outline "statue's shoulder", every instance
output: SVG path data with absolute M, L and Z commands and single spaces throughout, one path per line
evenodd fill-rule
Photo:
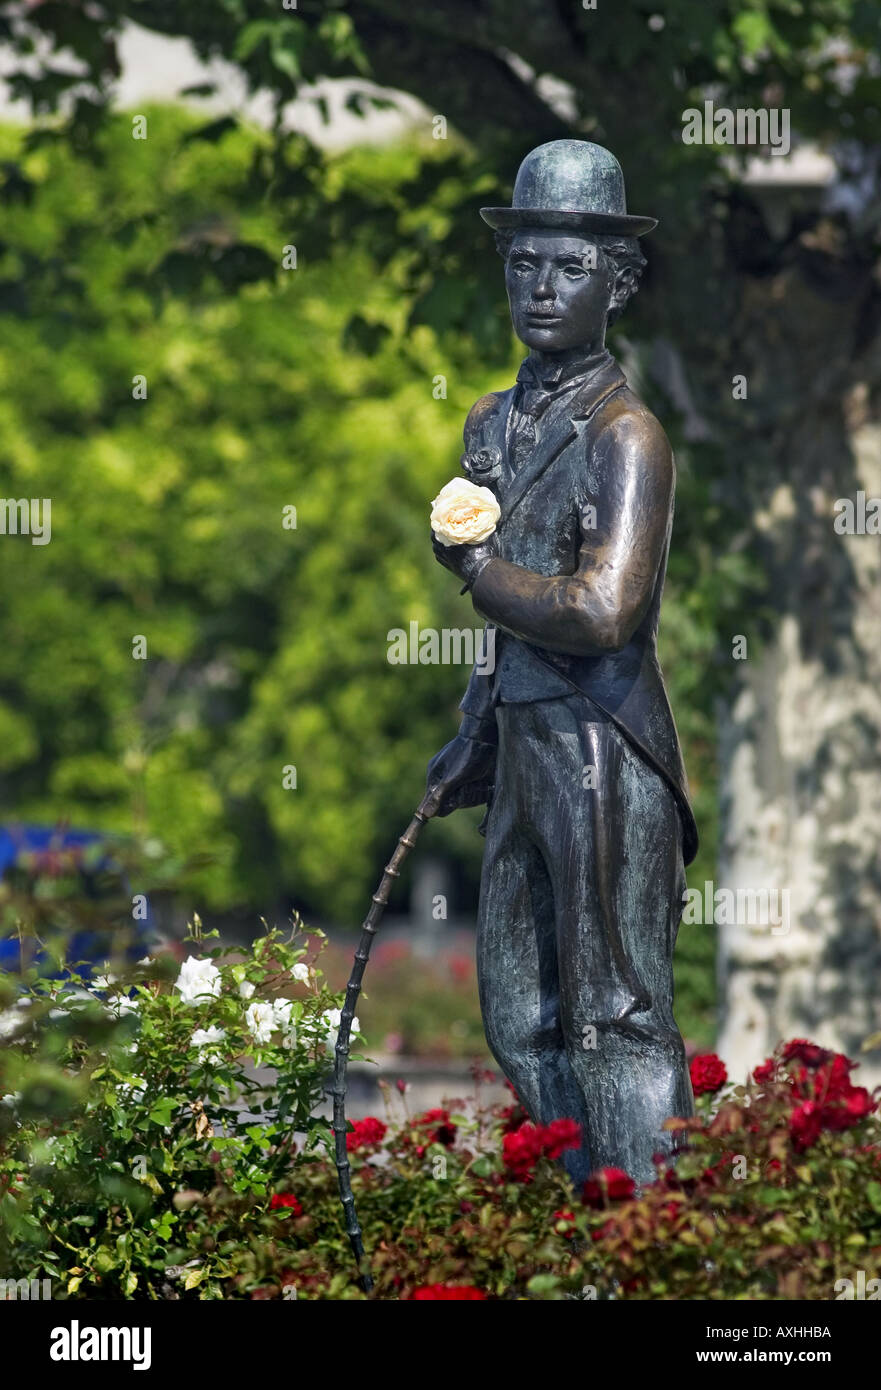
M 601 413 L 597 441 L 597 445 L 601 452 L 609 452 L 632 463 L 634 467 L 669 472 L 673 467 L 673 451 L 665 430 L 656 416 L 626 384 L 609 399 Z
M 491 392 L 481 397 L 471 408 L 466 418 L 463 432 L 466 443 L 504 407 L 510 397 L 511 389 L 497 392 Z

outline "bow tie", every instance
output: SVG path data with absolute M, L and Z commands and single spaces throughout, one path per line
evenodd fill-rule
M 607 351 L 593 357 L 562 363 L 538 363 L 534 358 L 527 358 L 521 365 L 517 378 L 520 389 L 519 408 L 532 416 L 539 416 L 553 400 L 579 385 L 611 356 Z

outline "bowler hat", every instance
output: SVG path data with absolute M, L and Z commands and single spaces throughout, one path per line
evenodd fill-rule
M 658 225 L 655 218 L 627 215 L 623 175 L 619 163 L 608 150 L 591 142 L 566 139 L 543 144 L 529 153 L 521 163 L 516 179 L 511 207 L 480 208 L 480 215 L 489 226 L 503 230 L 529 226 L 555 228 L 630 236 L 642 236 Z

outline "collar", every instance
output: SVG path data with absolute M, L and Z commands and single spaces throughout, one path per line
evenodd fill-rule
M 532 353 L 522 363 L 517 376 L 517 382 L 527 390 L 532 391 L 538 390 L 551 393 L 590 374 L 614 360 L 606 348 L 597 353 L 587 356 L 580 353 L 555 357 Z

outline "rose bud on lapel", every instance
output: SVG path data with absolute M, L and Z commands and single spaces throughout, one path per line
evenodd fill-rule
M 488 446 L 463 455 L 461 461 L 464 470 L 472 480 L 477 479 L 489 480 L 498 478 L 501 470 L 501 453 L 499 449 L 493 446 Z

